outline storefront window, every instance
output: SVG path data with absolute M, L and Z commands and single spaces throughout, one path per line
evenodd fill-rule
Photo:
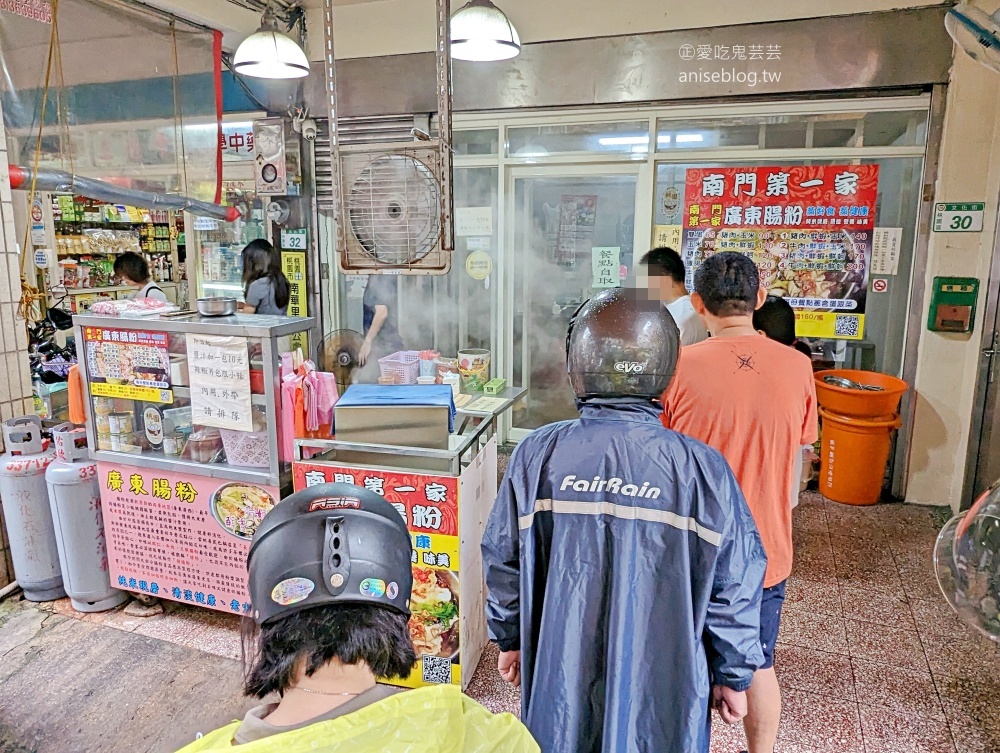
M 881 146 L 921 146 L 926 142 L 926 110 L 888 110 L 884 111 L 841 113 L 774 115 L 705 119 L 672 119 L 662 118 L 657 120 L 657 151 L 712 149 L 736 147 L 765 149 L 854 148 Z
M 551 422 L 576 417 L 577 411 L 566 373 L 565 344 L 569 320 L 583 302 L 600 289 L 623 283 L 622 267 L 631 268 L 632 262 L 637 175 L 607 175 L 596 171 L 589 175 L 568 175 L 557 169 L 551 175 L 515 177 L 514 189 L 513 330 L 513 382 L 529 389 L 527 401 L 514 416 L 515 428 L 534 429 Z
M 898 229 L 899 237 L 898 265 L 894 274 L 887 275 L 888 281 L 885 292 L 874 293 L 869 282 L 867 293 L 864 297 L 864 330 L 860 339 L 812 340 L 817 362 L 850 368 L 861 368 L 897 375 L 901 373 L 907 311 L 909 298 L 922 165 L 922 157 L 854 160 L 854 164 L 874 164 L 879 166 L 877 208 L 874 224 L 876 228 Z M 657 164 L 654 215 L 654 243 L 668 237 L 666 228 L 683 224 L 685 178 L 688 168 L 729 167 L 749 167 L 844 164 L 844 160 L 772 161 L 768 162 Z
M 495 128 L 463 130 L 453 132 L 452 144 L 456 155 L 465 156 L 494 156 L 499 154 L 499 129 Z
M 508 129 L 507 155 L 511 157 L 538 158 L 561 153 L 580 153 L 585 152 L 608 153 L 646 154 L 649 147 L 649 124 L 648 119 L 628 122 L 554 125 L 548 126 L 516 127 Z

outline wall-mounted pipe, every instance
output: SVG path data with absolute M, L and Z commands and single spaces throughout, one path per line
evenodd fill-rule
M 31 190 L 33 177 L 35 190 L 70 193 L 114 204 L 125 204 L 150 209 L 185 210 L 195 215 L 209 217 L 231 223 L 240 217 L 239 210 L 235 208 L 198 200 L 175 194 L 161 194 L 124 188 L 103 181 L 73 175 L 64 171 L 41 169 L 35 172 L 28 168 L 11 165 L 9 171 L 11 188 L 17 190 Z

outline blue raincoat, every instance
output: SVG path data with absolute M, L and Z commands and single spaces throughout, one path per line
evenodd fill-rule
M 709 750 L 711 684 L 746 690 L 763 657 L 759 642 L 759 612 L 766 559 L 755 524 L 734 475 L 721 454 L 700 442 L 662 428 L 657 405 L 638 399 L 592 400 L 581 405 L 581 419 L 543 427 L 517 445 L 487 525 L 482 547 L 488 592 L 487 617 L 491 637 L 504 650 L 521 650 L 522 718 L 544 753 L 696 753 Z

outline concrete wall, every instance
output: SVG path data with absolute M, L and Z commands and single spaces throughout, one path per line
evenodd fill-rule
M 27 336 L 24 321 L 17 318 L 18 303 L 21 297 L 20 260 L 17 249 L 24 239 L 17 240 L 14 224 L 12 198 L 8 175 L 8 162 L 5 139 L 0 137 L 0 221 L 2 225 L 0 236 L 0 419 L 5 420 L 31 412 L 33 407 L 31 397 L 32 392 L 27 350 Z M 0 588 L 14 580 L 6 532 L 0 509 Z
M 497 5 L 508 15 L 524 43 L 630 34 L 870 12 L 942 4 L 933 0 L 842 0 L 838 3 L 798 2 L 791 0 L 716 0 L 700 3 L 664 2 L 660 0 L 632 0 L 616 3 L 603 0 L 496 0 Z M 434 44 L 434 2 L 430 0 L 378 0 L 371 2 L 336 5 L 334 15 L 336 56 L 341 57 L 365 57 L 431 51 Z M 319 8 L 310 8 L 308 17 L 310 60 L 322 59 L 322 14 Z M 452 11 L 464 5 L 465 0 L 452 0 Z
M 1000 75 L 988 70 L 957 50 L 947 100 L 938 180 L 935 186 L 935 201 L 986 201 L 983 233 L 952 233 L 930 234 L 926 299 L 928 303 L 933 276 L 973 276 L 981 279 L 980 312 L 984 306 L 996 226 L 1000 178 Z M 948 504 L 955 507 L 960 503 L 983 326 L 981 313 L 972 336 L 922 332 L 916 384 L 917 398 L 907 497 L 911 501 L 926 504 Z M 995 3 L 982 5 L 987 12 L 993 12 Z

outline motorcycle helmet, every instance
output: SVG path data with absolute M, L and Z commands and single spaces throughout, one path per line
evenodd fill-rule
M 567 368 L 571 384 L 579 399 L 595 398 L 636 397 L 658 399 L 666 389 L 675 371 L 680 345 L 680 335 L 672 316 L 659 302 L 642 299 L 635 291 L 622 288 L 611 288 L 600 292 L 581 306 L 570 321 L 567 337 Z
M 412 545 L 406 525 L 395 508 L 380 495 L 350 484 L 330 483 L 307 488 L 284 499 L 267 514 L 255 533 L 248 556 L 249 588 L 256 622 L 261 625 L 300 610 L 335 604 L 368 604 L 390 608 L 408 617 L 412 580 Z

